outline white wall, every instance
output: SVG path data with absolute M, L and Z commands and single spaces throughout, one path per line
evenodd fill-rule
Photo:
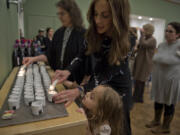
M 164 36 L 165 24 L 165 20 L 157 18 L 153 18 L 153 21 L 150 21 L 149 18 L 151 17 L 146 17 L 142 16 L 142 19 L 138 19 L 138 15 L 131 15 L 131 17 L 130 26 L 140 28 L 142 28 L 143 25 L 148 23 L 152 24 L 155 28 L 155 31 L 153 35 L 156 39 L 157 41 L 157 47 L 159 44 L 160 43 L 164 41 Z M 138 30 L 138 39 L 140 35 L 140 34 Z
M 21 28 L 22 35 L 24 38 L 24 12 L 23 11 L 19 13 L 18 16 L 18 21 L 19 31 Z

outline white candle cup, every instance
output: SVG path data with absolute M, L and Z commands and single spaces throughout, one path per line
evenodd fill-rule
M 22 91 L 12 90 L 11 94 L 21 95 Z
M 43 93 L 35 93 L 35 96 L 39 97 L 37 96 L 44 97 L 45 97 L 45 94 Z
M 33 86 L 24 86 L 24 91 L 33 91 Z
M 27 88 L 29 89 L 24 89 L 24 93 L 27 93 L 25 92 L 30 93 L 34 93 L 33 89 L 31 89 Z
M 35 92 L 38 93 L 44 93 L 44 90 L 42 89 L 36 89 Z
M 34 103 L 33 101 L 31 106 L 32 114 L 37 116 L 38 115 L 42 114 L 43 112 L 43 107 L 42 102 L 36 101 Z
M 12 94 L 10 95 L 18 96 L 20 99 L 21 95 L 21 94 L 10 93 Z
M 22 90 L 23 86 L 14 86 L 13 90 L 14 89 L 19 90 Z
M 12 94 L 21 95 L 21 91 L 12 91 Z
M 25 90 L 24 95 L 34 95 L 34 92 L 30 91 L 26 91 Z
M 53 91 L 55 88 L 55 86 L 54 85 L 50 85 L 49 87 L 49 91 Z
M 20 96 L 15 94 L 11 94 L 9 97 L 9 99 L 13 99 L 20 100 Z
M 40 96 L 36 96 L 35 100 L 41 102 L 44 107 L 46 105 L 46 101 L 45 97 Z
M 34 96 L 30 95 L 25 95 L 24 98 L 25 103 L 27 106 L 31 106 L 31 105 L 34 100 Z
M 13 88 L 12 91 L 23 91 L 19 88 Z
M 16 86 L 12 89 L 16 89 L 21 90 L 23 89 L 23 86 Z
M 48 101 L 51 102 L 53 102 L 53 96 L 58 93 L 55 91 L 51 91 L 51 90 L 47 92 Z
M 55 87 L 59 80 L 57 79 L 52 83 L 53 84 L 49 86 L 49 90 L 51 91 L 55 89 Z
M 33 88 L 33 84 L 25 84 L 24 87 L 27 88 Z
M 27 66 L 28 65 L 25 65 L 21 66 L 20 70 L 25 70 Z
M 40 86 L 35 86 L 35 91 L 43 91 L 43 87 L 42 86 L 38 87 Z
M 22 91 L 22 87 L 13 87 L 12 90 L 18 91 Z
M 10 98 L 9 100 L 8 98 L 8 105 L 10 110 L 16 110 L 20 108 L 20 100 Z
M 24 90 L 27 91 L 33 91 L 33 87 L 25 87 Z

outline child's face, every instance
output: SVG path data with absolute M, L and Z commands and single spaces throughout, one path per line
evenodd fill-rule
M 82 101 L 83 105 L 93 113 L 95 114 L 96 113 L 96 109 L 98 104 L 98 100 L 102 94 L 103 92 L 102 86 L 99 86 L 95 88 L 90 92 L 86 93 L 86 94 L 83 100 Z

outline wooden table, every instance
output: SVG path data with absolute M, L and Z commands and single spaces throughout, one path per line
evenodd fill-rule
M 67 106 L 67 111 L 69 115 L 68 117 L 59 118 L 41 121 L 23 124 L 12 126 L 4 127 L 0 128 L 0 135 L 45 135 L 85 135 L 86 126 L 87 120 L 85 116 L 84 115 L 77 112 L 78 106 L 74 103 L 72 103 L 68 108 Z M 14 68 L 13 70 L 5 82 L 0 91 L 0 109 L 1 109 L 8 93 L 9 92 L 15 78 L 18 68 Z M 64 89 L 62 85 L 57 85 L 57 90 L 60 91 Z M 47 69 L 51 77 L 54 73 L 51 69 Z

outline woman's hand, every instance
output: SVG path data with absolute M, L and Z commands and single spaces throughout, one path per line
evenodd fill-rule
M 58 79 L 60 84 L 61 83 L 62 83 L 67 80 L 67 79 L 71 73 L 67 70 L 56 70 L 55 74 L 52 80 L 54 81 Z
M 83 85 L 87 84 L 91 77 L 89 74 L 89 76 L 85 75 L 83 79 L 83 80 L 80 85 L 82 86 Z
M 53 101 L 56 103 L 61 103 L 66 102 L 65 105 L 67 108 L 80 94 L 79 90 L 76 88 L 74 89 L 67 90 L 60 92 L 53 97 Z
M 24 64 L 22 65 L 27 65 L 27 66 L 33 63 L 34 62 L 35 62 L 34 58 L 32 57 L 26 57 L 24 58 L 22 63 Z

